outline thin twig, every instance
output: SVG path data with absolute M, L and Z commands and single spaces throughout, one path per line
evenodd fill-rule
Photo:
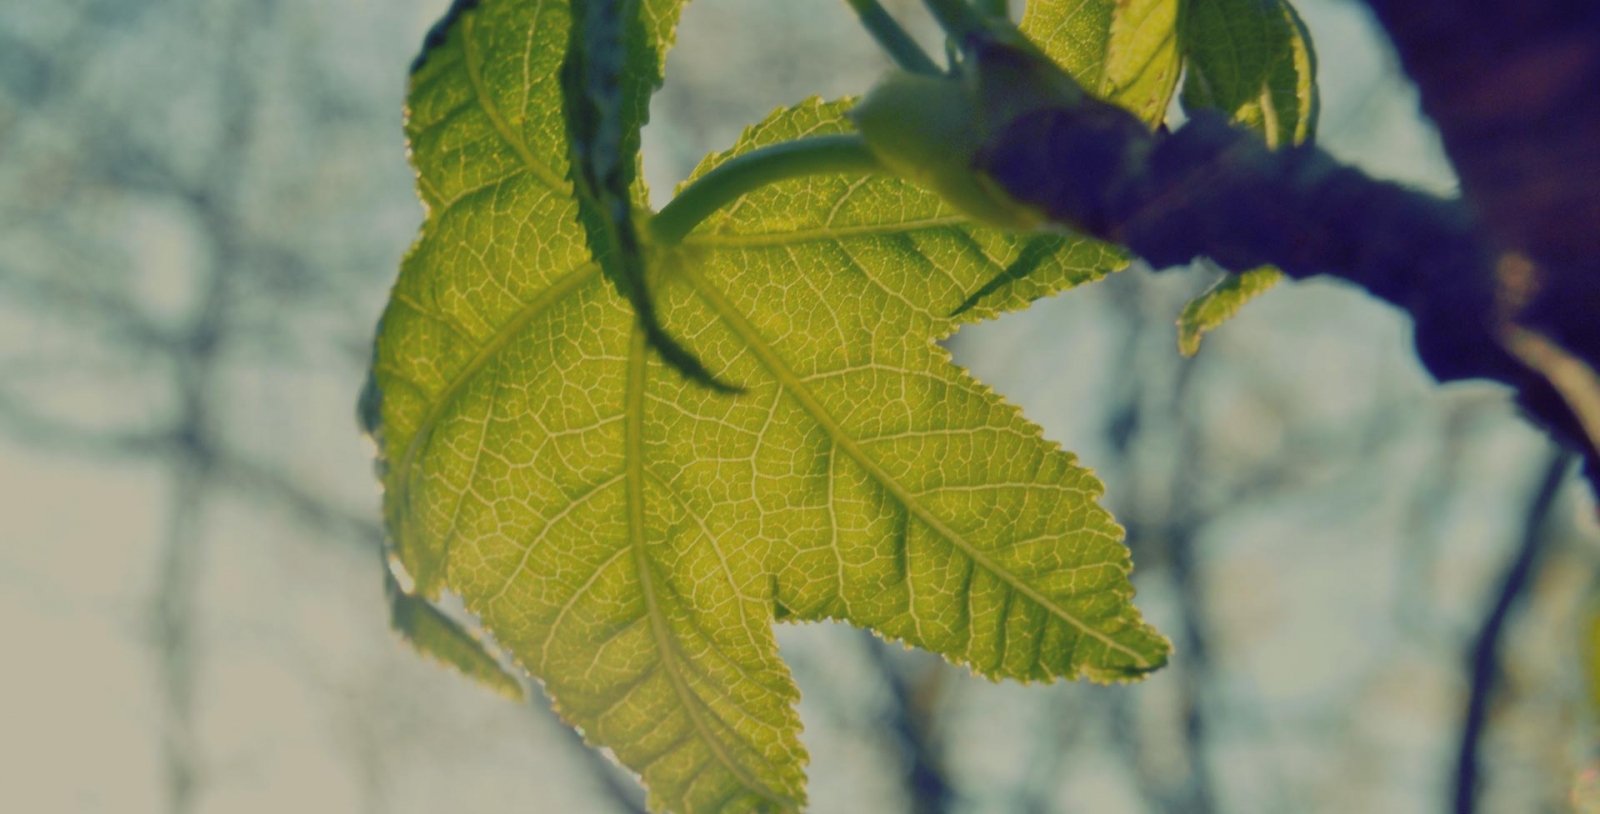
M 890 692 L 891 706 L 885 717 L 887 728 L 898 741 L 905 772 L 905 791 L 912 814 L 943 814 L 952 808 L 954 793 L 943 769 L 942 746 L 929 719 L 926 700 L 919 691 L 890 659 L 887 643 L 872 634 L 862 634 L 871 662 Z
M 1503 574 L 1500 588 L 1476 636 L 1469 661 L 1471 688 L 1465 713 L 1455 775 L 1454 813 L 1471 814 L 1475 811 L 1481 780 L 1479 749 L 1488 721 L 1489 708 L 1500 674 L 1500 642 L 1511 611 L 1530 584 L 1545 538 L 1546 521 L 1568 477 L 1573 458 L 1570 452 L 1558 451 L 1552 455 L 1525 517 L 1519 548 Z
M 156 592 L 152 600 L 152 630 L 155 648 L 159 654 L 159 683 L 164 708 L 161 726 L 161 746 L 166 777 L 168 811 L 179 814 L 195 810 L 202 772 L 203 759 L 195 725 L 196 641 L 193 621 L 196 616 L 197 589 L 202 566 L 200 558 L 204 533 L 205 465 L 197 458 L 177 464 L 168 521 L 168 529 L 161 553 Z
M 986 22 L 983 14 L 966 0 L 924 0 L 924 4 L 953 41 L 959 45 L 965 43 L 968 38 L 986 30 Z
M 208 544 L 203 521 L 215 487 L 210 481 L 217 441 L 217 380 L 235 312 L 242 232 L 233 209 L 242 182 L 241 167 L 253 144 L 251 125 L 259 88 L 255 74 L 244 66 L 248 60 L 234 59 L 222 76 L 226 105 L 219 119 L 223 124 L 222 146 L 212 157 L 204 204 L 194 211 L 209 239 L 206 275 L 201 281 L 198 314 L 175 349 L 174 385 L 181 406 L 174 423 L 174 500 L 152 603 L 158 634 L 157 644 L 163 693 L 168 805 L 172 814 L 185 814 L 198 808 L 204 761 L 198 743 L 194 692 L 198 669 L 194 643 L 202 562 Z M 242 55 L 261 26 L 260 16 L 272 13 L 270 5 L 258 2 L 237 9 L 228 29 L 229 51 Z

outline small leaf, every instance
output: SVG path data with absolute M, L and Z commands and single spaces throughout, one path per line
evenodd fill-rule
M 1184 0 L 1029 0 L 1019 27 L 1089 91 L 1132 111 L 1153 128 L 1163 120 L 1182 69 L 1181 29 Z
M 1283 278 L 1282 272 L 1268 265 L 1240 274 L 1225 276 L 1204 293 L 1187 304 L 1178 319 L 1180 352 L 1188 358 L 1198 353 L 1203 334 L 1221 325 L 1236 315 L 1246 303 L 1273 287 Z
M 457 670 L 467 677 L 507 698 L 520 702 L 526 699 L 526 690 L 522 683 L 504 668 L 499 658 L 484 641 L 443 613 L 426 600 L 406 594 L 390 579 L 386 583 L 391 605 L 391 626 L 421 654 Z
M 696 356 L 667 333 L 660 324 L 647 278 L 643 244 L 633 217 L 634 202 L 648 197 L 635 183 L 641 129 L 648 112 L 648 97 L 659 84 L 662 58 L 658 44 L 670 37 L 670 27 L 653 37 L 646 29 L 638 0 L 573 0 L 573 19 L 566 59 L 560 74 L 571 156 L 570 178 L 593 256 L 634 310 L 650 345 L 668 364 L 693 381 L 727 393 L 737 389 L 718 380 Z
M 1104 97 L 1132 111 L 1152 127 L 1163 121 L 1181 72 L 1182 54 L 1179 37 L 1183 0 L 1123 0 L 1116 5 L 1107 58 Z
M 1190 0 L 1184 38 L 1188 52 L 1188 72 L 1182 95 L 1183 104 L 1190 109 L 1204 107 L 1224 110 L 1236 121 L 1261 133 L 1271 148 L 1307 142 L 1314 136 L 1319 103 L 1315 82 L 1315 58 L 1308 30 L 1287 0 Z
M 1190 0 L 1185 37 L 1190 61 L 1181 100 L 1188 109 L 1213 108 L 1227 111 L 1235 121 L 1260 132 L 1270 148 L 1308 142 L 1314 135 L 1319 106 L 1315 77 L 1315 58 L 1308 31 L 1288 0 Z M 1226 277 L 1186 306 L 1178 320 L 1180 351 L 1186 356 L 1197 354 L 1202 336 L 1232 318 L 1246 303 L 1274 287 L 1285 275 L 1269 266 Z

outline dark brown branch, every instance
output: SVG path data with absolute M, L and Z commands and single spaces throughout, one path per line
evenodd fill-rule
M 1160 269 L 1207 256 L 1232 271 L 1274 264 L 1296 279 L 1323 274 L 1345 279 L 1410 312 L 1417 322 L 1416 349 L 1431 372 L 1441 380 L 1480 377 L 1508 381 L 1521 370 L 1494 338 L 1495 253 L 1477 239 L 1477 226 L 1463 206 L 1372 179 L 1310 146 L 1271 151 L 1257 135 L 1231 126 L 1220 114 L 1198 110 L 1187 125 L 1168 136 L 1156 136 L 1122 110 L 1090 100 L 1079 106 L 1038 111 L 1017 121 L 988 152 L 986 170 L 1016 197 L 1042 207 L 1052 219 L 1126 246 Z
M 1600 453 L 1565 395 L 1505 346 L 1507 334 L 1519 329 L 1524 305 L 1538 298 L 1550 276 L 1487 231 L 1465 201 L 1441 199 L 1371 178 L 1310 145 L 1273 151 L 1255 134 L 1232 126 L 1218 113 L 1198 110 L 1187 125 L 1173 133 L 1150 133 L 1134 116 L 1110 104 L 1086 97 L 1082 102 L 1030 112 L 1014 121 L 979 157 L 979 167 L 1017 199 L 1037 207 L 1059 224 L 1126 246 L 1160 269 L 1207 257 L 1236 272 L 1273 264 L 1297 279 L 1323 274 L 1346 280 L 1412 315 L 1415 344 L 1420 360 L 1440 382 L 1480 377 L 1515 387 L 1524 407 L 1572 448 L 1584 451 L 1593 467 L 1600 466 Z M 1600 331 L 1587 346 L 1585 335 L 1571 330 L 1558 335 L 1581 341 L 1565 346 L 1592 369 L 1600 369 Z M 1588 325 L 1600 310 L 1600 299 L 1580 299 L 1565 306 L 1583 312 Z
M 1576 412 L 1590 442 L 1585 450 L 1588 477 L 1600 492 L 1600 419 L 1592 408 L 1600 395 L 1600 240 L 1600 153 L 1594 146 L 1600 139 L 1600 4 L 1571 0 L 1367 0 L 1390 36 L 1402 63 L 1420 91 L 1423 109 L 1434 121 L 1461 182 L 1464 198 L 1476 211 L 1493 239 L 1525 256 L 1529 265 L 1517 289 L 1513 345 L 1543 345 L 1540 357 L 1562 356 L 1563 371 L 1577 370 L 1577 386 L 1552 379 L 1545 393 L 1523 392 L 1531 411 L 1549 420 L 1550 402 L 1563 402 Z M 1519 350 L 1517 357 L 1548 378 L 1549 369 Z
M 1424 111 L 1434 120 L 1462 184 L 1463 193 L 1501 240 L 1525 253 L 1559 279 L 1557 290 L 1583 285 L 1591 299 L 1600 288 L 1594 272 L 1599 251 L 1593 238 L 1600 226 L 1600 152 L 1594 149 L 1600 126 L 1600 5 L 1570 0 L 1366 0 L 1390 36 L 1407 73 L 1418 84 Z M 1550 334 L 1571 348 L 1583 343 L 1569 329 L 1593 339 L 1600 325 L 1568 321 L 1559 302 L 1536 303 L 1531 316 L 1555 318 Z

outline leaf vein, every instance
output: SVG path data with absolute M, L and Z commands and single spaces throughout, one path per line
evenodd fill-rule
M 504 143 L 513 150 L 529 172 L 552 190 L 566 194 L 569 190 L 569 183 L 547 166 L 535 158 L 525 141 L 516 135 L 496 105 L 490 98 L 482 73 L 482 56 L 474 37 L 476 24 L 474 15 L 468 14 L 461 18 L 463 48 L 467 72 L 471 86 L 480 105 Z
M 788 365 L 720 291 L 716 289 L 697 271 L 685 265 L 682 271 L 694 290 L 743 341 L 801 405 L 852 459 L 920 521 L 982 567 L 1053 615 L 1109 648 L 1128 656 L 1141 670 L 1152 666 L 1146 657 L 1095 629 L 1049 597 L 1034 589 L 1000 566 L 959 533 L 917 500 L 917 496 L 897 481 L 853 439 L 808 389 Z

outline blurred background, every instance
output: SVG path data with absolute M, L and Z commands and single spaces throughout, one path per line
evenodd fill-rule
M 61 0 L 0 5 L 0 808 L 11 813 L 633 812 L 642 804 L 633 781 L 560 727 L 541 697 L 519 708 L 412 654 L 388 630 L 380 577 L 377 482 L 353 415 L 378 312 L 421 218 L 400 128 L 408 62 L 448 0 Z M 1099 472 L 1134 552 L 1139 606 L 1178 645 L 1172 666 L 1135 687 L 997 685 L 842 625 L 780 627 L 778 640 L 800 683 L 815 812 L 940 812 L 1423 812 L 1455 810 L 1461 754 L 1480 772 L 1476 811 L 1578 811 L 1597 756 L 1588 642 L 1600 541 L 1588 495 L 1496 387 L 1434 387 L 1411 357 L 1408 326 L 1395 312 L 1337 284 L 1285 285 L 1207 339 L 1197 359 L 1178 356 L 1174 320 L 1183 303 L 1217 277 L 1203 267 L 1154 275 L 1139 267 L 953 338 L 955 356 Z M 861 93 L 886 65 L 840 0 L 694 0 L 646 133 L 646 170 L 658 203 L 707 151 L 728 146 L 745 124 L 807 96 Z M 1366 8 L 1354 0 L 1298 0 L 1320 51 L 1321 144 L 1371 173 L 1448 194 L 1455 180 Z M 917 2 L 888 3 L 934 42 Z

